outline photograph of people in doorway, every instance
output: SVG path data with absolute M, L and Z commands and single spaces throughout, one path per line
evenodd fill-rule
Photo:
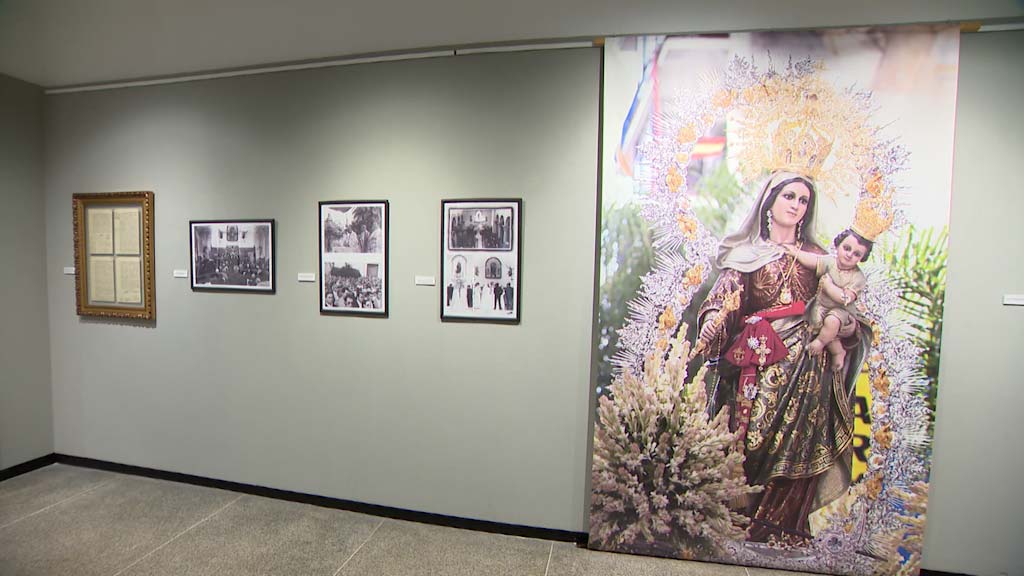
M 521 259 L 519 242 L 521 230 L 521 199 L 507 200 L 446 200 L 442 202 L 442 259 L 441 320 L 452 321 L 519 322 L 520 314 L 519 296 Z

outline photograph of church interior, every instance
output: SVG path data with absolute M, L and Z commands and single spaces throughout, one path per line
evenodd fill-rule
M 1020 371 L 1012 363 L 1024 340 L 1023 194 L 1015 168 L 1024 154 L 1024 0 L 699 1 L 269 0 L 1 0 L 0 22 L 0 576 L 278 575 L 767 576 L 772 574 L 1024 576 L 1024 514 Z

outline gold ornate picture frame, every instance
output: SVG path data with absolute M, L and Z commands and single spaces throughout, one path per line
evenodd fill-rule
M 76 307 L 78 315 L 147 320 L 155 320 L 154 243 L 154 196 L 152 191 L 132 192 L 73 194 L 74 245 L 76 286 Z

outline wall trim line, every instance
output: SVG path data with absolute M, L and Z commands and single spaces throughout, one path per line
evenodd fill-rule
M 51 453 L 46 455 L 0 470 L 0 482 L 25 474 L 52 464 L 57 462 L 55 453 Z
M 375 63 L 450 57 L 475 54 L 582 48 L 596 46 L 594 39 L 506 44 L 474 45 L 457 48 L 431 49 L 401 52 L 390 52 L 288 62 L 178 74 L 50 87 L 44 88 L 44 94 L 48 95 L 109 90 L 199 81 L 293 71 Z
M 207 487 L 263 497 L 355 512 L 394 519 L 483 532 L 574 543 L 584 547 L 589 537 L 586 533 L 481 520 L 413 510 L 291 491 L 188 474 L 63 454 L 55 453 L 32 462 L 44 461 L 35 468 L 55 463 Z

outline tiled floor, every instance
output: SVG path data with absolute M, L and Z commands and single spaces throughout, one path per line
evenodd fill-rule
M 753 576 L 742 567 L 602 553 L 579 549 L 573 544 L 492 534 L 400 521 L 212 489 L 56 464 L 0 483 L 0 576 L 23 576 L 73 574 L 77 576 L 208 575 L 441 576 L 597 576 Z

